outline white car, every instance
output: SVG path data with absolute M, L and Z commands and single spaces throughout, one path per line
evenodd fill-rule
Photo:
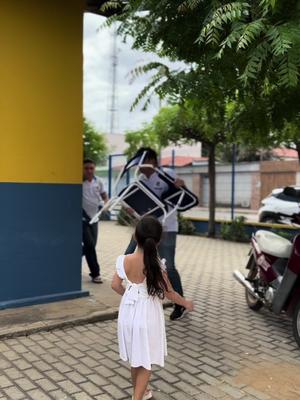
M 274 189 L 271 194 L 262 201 L 262 206 L 259 211 L 259 222 L 272 223 L 276 223 L 292 225 L 300 225 L 300 187 L 292 186 L 287 187 Z

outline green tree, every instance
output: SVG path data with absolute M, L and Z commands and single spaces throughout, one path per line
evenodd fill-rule
M 287 5 L 286 0 L 254 0 L 250 2 L 244 1 L 225 1 L 221 2 L 212 0 L 205 2 L 208 6 L 206 19 L 198 39 L 199 44 L 208 46 L 209 50 L 214 49 L 217 53 L 217 57 L 222 58 L 235 56 L 239 58 L 240 78 L 245 84 L 249 82 L 263 84 L 267 90 L 272 83 L 279 87 L 297 87 L 299 83 L 300 61 L 300 4 L 298 0 L 290 0 Z M 203 5 L 203 0 L 186 0 L 183 5 L 190 12 L 201 12 Z
M 84 146 L 83 150 L 84 154 L 84 158 L 89 158 L 95 161 L 97 165 L 105 162 L 107 155 L 108 148 L 106 142 L 104 135 L 98 133 L 94 127 L 84 117 L 83 126 L 84 130 L 83 131 L 83 142 Z
M 127 150 L 126 148 L 126 153 L 128 157 L 132 157 L 136 153 L 139 148 L 144 147 L 150 147 L 160 153 L 161 147 L 161 143 L 160 138 L 156 131 L 153 128 L 152 124 L 145 124 L 141 129 L 134 131 L 130 131 L 126 132 L 125 136 L 125 140 L 128 145 Z
M 225 101 L 220 99 L 215 98 L 215 104 L 213 108 L 209 102 L 200 101 L 199 99 L 193 99 L 187 100 L 182 106 L 174 106 L 167 114 L 168 118 L 160 114 L 154 119 L 153 123 L 154 127 L 159 126 L 160 138 L 163 145 L 168 143 L 195 142 L 201 142 L 205 148 L 208 154 L 209 195 L 209 219 L 208 234 L 211 238 L 215 236 L 215 218 L 216 196 L 216 172 L 215 168 L 216 160 L 216 153 L 217 149 L 220 144 L 232 141 L 232 135 L 228 125 L 227 114 L 227 106 Z
M 285 124 L 293 121 L 299 113 L 299 102 L 294 105 L 288 119 L 283 112 L 276 112 L 279 103 L 290 102 L 290 93 L 297 97 L 298 73 L 293 63 L 296 56 L 297 41 L 293 35 L 292 44 L 287 44 L 277 32 L 278 19 L 273 25 L 273 20 L 276 15 L 274 7 L 280 0 L 257 0 L 250 4 L 239 1 L 234 2 L 209 0 L 165 0 L 158 3 L 156 0 L 129 0 L 122 16 L 117 18 L 121 21 L 119 32 L 125 38 L 130 35 L 133 39 L 133 48 L 154 52 L 161 57 L 167 57 L 171 60 L 187 62 L 186 66 L 176 70 L 171 70 L 162 63 L 154 62 L 138 68 L 133 73 L 134 77 L 154 70 L 153 75 L 134 103 L 133 108 L 144 99 L 144 109 L 148 106 L 153 93 L 173 104 L 179 104 L 181 117 L 171 119 L 178 122 L 177 131 L 168 129 L 168 138 L 173 141 L 180 140 L 201 140 L 209 151 L 210 185 L 210 235 L 214 232 L 215 183 L 214 179 L 216 150 L 218 143 L 243 143 L 247 146 L 267 147 L 271 143 L 280 142 Z M 253 49 L 264 47 L 258 45 L 266 40 L 270 46 L 260 59 L 256 80 L 251 74 L 253 68 L 248 65 Z M 242 43 L 248 30 L 252 43 L 248 47 Z M 263 35 L 262 24 L 266 24 L 268 35 Z M 233 48 L 237 37 L 243 40 L 238 42 L 240 47 Z M 255 35 L 251 32 L 252 28 L 261 32 L 261 36 Z M 261 13 L 265 16 L 262 21 L 256 21 Z M 257 22 L 248 27 L 249 19 Z M 287 33 L 291 32 L 292 22 L 287 28 Z M 293 15 L 286 13 L 287 21 Z

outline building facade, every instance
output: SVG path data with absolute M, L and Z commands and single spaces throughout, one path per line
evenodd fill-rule
M 298 161 L 295 160 L 291 161 L 269 161 L 242 163 L 236 164 L 235 188 L 235 206 L 245 208 L 256 210 L 260 207 L 261 201 L 264 198 L 274 189 L 291 185 L 300 185 L 300 170 Z M 186 181 L 188 187 L 199 196 L 200 206 L 206 207 L 209 203 L 209 183 L 207 161 L 197 165 L 192 165 L 176 169 L 177 174 Z M 217 164 L 216 169 L 216 199 L 217 205 L 226 207 L 231 205 L 232 168 L 230 164 Z

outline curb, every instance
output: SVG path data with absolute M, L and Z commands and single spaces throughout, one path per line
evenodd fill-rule
M 68 328 L 77 326 L 106 321 L 113 320 L 117 319 L 118 315 L 118 308 L 108 308 L 107 310 L 93 313 L 93 314 L 87 316 L 79 317 L 62 321 L 38 322 L 32 323 L 27 326 L 17 327 L 13 327 L 8 329 L 0 334 L 0 340 L 9 339 L 24 336 L 28 336 L 32 334 L 43 332 L 50 332 L 54 330 Z M 168 302 L 163 304 L 163 309 L 167 308 L 172 307 L 172 303 Z

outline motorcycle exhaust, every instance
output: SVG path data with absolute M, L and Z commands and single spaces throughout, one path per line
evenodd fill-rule
M 233 277 L 247 289 L 250 294 L 258 300 L 263 301 L 261 298 L 255 291 L 251 285 L 240 271 L 236 270 L 233 273 Z

